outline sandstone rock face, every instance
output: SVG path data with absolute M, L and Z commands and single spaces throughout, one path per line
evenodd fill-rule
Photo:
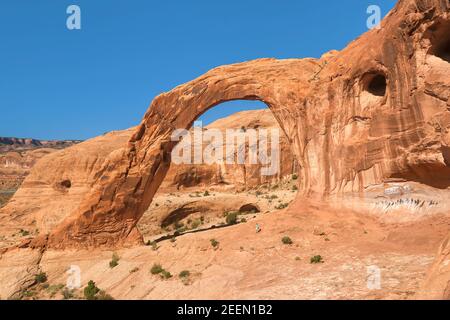
M 47 141 L 32 139 L 8 138 L 0 137 L 0 207 L 2 207 L 11 197 L 21 184 L 25 177 L 29 174 L 30 170 L 38 160 L 48 154 L 60 149 L 68 147 L 79 142 L 79 141 L 66 140 L 60 141 Z
M 17 227 L 26 226 L 28 230 L 37 229 L 41 234 L 49 232 L 66 217 L 68 213 L 76 209 L 80 201 L 89 191 L 92 185 L 98 178 L 96 174 L 103 164 L 107 155 L 116 150 L 125 147 L 133 129 L 126 131 L 113 132 L 87 141 L 57 152 L 51 151 L 33 166 L 35 161 L 37 157 L 32 158 L 28 163 L 23 160 L 14 162 L 10 159 L 18 159 L 18 156 L 14 157 L 10 155 L 4 160 L 9 166 L 4 165 L 2 173 L 7 168 L 15 168 L 23 175 L 27 175 L 28 166 L 33 168 L 14 196 L 0 212 L 0 218 L 3 224 L 11 224 Z M 28 156 L 33 153 L 47 153 L 45 148 L 27 152 Z
M 350 191 L 363 192 L 366 186 L 383 182 L 387 178 L 400 178 L 417 181 L 439 188 L 450 187 L 450 114 L 449 110 L 450 70 L 449 54 L 450 32 L 450 2 L 438 0 L 401 0 L 383 22 L 380 29 L 369 31 L 340 52 L 332 52 L 319 59 L 263 59 L 215 68 L 204 75 L 155 98 L 141 123 L 129 141 L 127 148 L 108 157 L 105 165 L 95 173 L 98 179 L 80 205 L 49 235 L 48 246 L 58 248 L 73 246 L 113 246 L 141 240 L 135 228 L 137 222 L 147 208 L 169 169 L 171 151 L 175 144 L 170 138 L 173 130 L 183 128 L 188 129 L 201 114 L 220 103 L 237 99 L 265 101 L 288 138 L 298 163 L 302 192 L 306 194 L 317 193 L 321 195 L 337 194 Z
M 261 164 L 251 164 L 247 161 L 243 164 L 234 163 L 230 164 L 226 164 L 226 156 L 224 153 L 223 162 L 216 164 L 177 164 L 171 163 L 170 168 L 166 176 L 159 189 L 162 192 L 170 192 L 191 187 L 201 187 L 218 190 L 223 189 L 238 191 L 255 188 L 263 184 L 276 184 L 283 178 L 296 172 L 297 166 L 295 158 L 290 148 L 290 144 L 286 136 L 283 133 L 280 137 L 280 169 L 276 175 L 266 176 L 261 175 Z M 274 128 L 279 129 L 279 126 L 271 111 L 267 109 L 260 110 L 242 111 L 222 119 L 217 120 L 204 128 L 205 131 L 212 129 L 219 129 L 225 137 L 226 129 L 240 129 L 244 130 L 249 129 L 270 129 Z M 203 151 L 211 141 L 205 138 L 203 144 Z M 255 147 L 262 141 L 258 141 L 250 147 Z M 249 141 L 246 141 L 246 147 L 249 149 Z M 246 135 L 243 130 L 242 135 Z
M 41 148 L 41 149 L 17 152 L 16 151 L 12 151 L 0 154 L 0 208 L 10 198 L 19 187 L 34 165 L 39 159 L 55 151 L 55 149 Z
M 438 252 L 435 260 L 427 275 L 425 282 L 422 286 L 417 298 L 422 299 L 441 299 L 450 300 L 450 234 L 444 241 L 441 245 Z

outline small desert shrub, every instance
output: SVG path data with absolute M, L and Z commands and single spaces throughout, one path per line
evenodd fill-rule
M 323 263 L 323 260 L 322 256 L 318 255 L 311 257 L 310 262 L 312 264 Z
M 292 180 L 297 180 L 298 179 L 298 175 L 297 174 L 293 174 L 292 176 Z
M 274 208 L 280 210 L 288 207 L 288 203 L 280 203 L 279 205 Z
M 90 280 L 87 285 L 84 289 L 84 296 L 86 300 L 114 300 L 113 297 L 108 294 L 103 290 L 100 290 L 96 285 L 94 281 Z M 69 297 L 70 295 L 74 296 L 70 293 L 68 293 Z
M 262 195 L 263 193 L 262 192 L 258 190 L 259 191 L 256 191 L 255 195 L 258 196 Z
M 51 297 L 53 297 L 60 291 L 64 288 L 64 285 L 62 284 L 59 284 L 55 285 L 49 285 L 46 289 L 50 296 Z
M 231 212 L 233 213 L 229 213 L 226 218 L 226 222 L 228 225 L 232 225 L 237 223 L 237 221 L 238 213 L 236 212 Z
M 88 283 L 88 284 L 84 289 L 83 293 L 86 300 L 96 300 L 96 296 L 97 294 L 100 290 L 96 285 L 94 281 L 90 280 Z
M 151 269 L 151 273 L 154 275 L 161 273 L 163 270 L 164 272 L 164 270 L 160 264 L 154 264 Z
M 274 194 L 270 196 L 270 199 L 277 199 L 278 197 L 278 196 Z
M 292 188 L 293 191 L 297 191 L 298 189 L 298 188 L 295 184 Z
M 30 232 L 26 230 L 20 229 L 20 231 L 19 232 L 21 236 L 27 236 L 31 233 Z
M 63 299 L 66 300 L 72 299 L 74 296 L 73 290 L 67 289 L 69 288 L 64 288 L 63 292 L 62 290 Z
M 243 218 L 239 221 L 242 223 L 246 223 L 247 222 L 246 218 Z
M 25 290 L 22 292 L 22 296 L 25 297 L 32 297 L 36 295 L 36 291 L 32 290 Z
M 209 191 L 207 189 L 204 193 L 205 198 L 206 197 L 210 195 Z
M 290 237 L 286 236 L 284 236 L 281 240 L 283 244 L 289 245 L 293 244 L 293 242 Z
M 43 272 L 41 272 L 35 275 L 35 281 L 38 283 L 45 283 L 47 280 L 47 274 Z
M 196 219 L 197 220 L 194 220 L 191 224 L 191 229 L 196 229 L 201 225 L 201 221 Z
M 112 268 L 116 267 L 119 263 L 118 263 L 120 259 L 118 255 L 116 254 L 118 253 L 113 253 L 112 258 L 112 259 L 109 263 L 110 268 Z
M 168 279 L 172 277 L 171 273 L 165 270 L 163 270 L 160 274 L 163 279 Z
M 175 229 L 180 229 L 184 227 L 184 223 L 180 222 L 181 221 L 176 221 L 174 225 Z
M 147 246 L 151 246 L 154 251 L 156 251 L 158 248 L 156 241 L 152 241 L 148 240 L 146 244 Z
M 190 272 L 188 270 L 184 270 L 179 273 L 179 278 L 186 278 L 190 276 Z
M 216 239 L 211 239 L 210 241 L 211 245 L 215 248 L 218 247 L 219 243 Z
M 171 273 L 167 271 L 159 264 L 154 264 L 150 271 L 153 275 L 157 275 L 158 274 L 164 279 L 168 279 L 172 277 Z

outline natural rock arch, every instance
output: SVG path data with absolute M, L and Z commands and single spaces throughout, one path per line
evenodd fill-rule
M 177 129 L 189 129 L 197 118 L 211 108 L 221 103 L 234 100 L 261 100 L 272 110 L 282 129 L 290 138 L 294 135 L 296 119 L 293 112 L 302 104 L 293 91 L 282 88 L 283 80 L 295 89 L 304 90 L 307 77 L 317 67 L 316 63 L 306 60 L 289 60 L 261 59 L 250 62 L 216 68 L 194 81 L 187 83 L 157 97 L 152 103 L 142 122 L 129 142 L 127 149 L 112 155 L 98 174 L 99 179 L 94 189 L 81 205 L 77 213 L 70 216 L 50 235 L 48 244 L 53 247 L 65 246 L 71 243 L 82 243 L 89 246 L 97 246 L 139 241 L 140 237 L 135 227 L 137 222 L 148 207 L 170 166 L 170 154 L 176 143 L 171 140 L 172 132 Z
M 315 192 L 321 195 L 339 194 L 345 192 L 363 192 L 367 185 L 379 183 L 390 177 L 404 177 L 426 183 L 438 182 L 437 187 L 450 186 L 449 148 L 450 134 L 449 95 L 448 63 L 442 59 L 429 61 L 428 53 L 432 44 L 427 39 L 428 33 L 448 24 L 450 5 L 448 1 L 401 0 L 384 21 L 381 29 L 369 31 L 340 52 L 331 52 L 318 59 L 290 59 L 286 60 L 264 59 L 216 68 L 197 79 L 176 88 L 155 98 L 141 123 L 125 149 L 111 154 L 97 175 L 97 180 L 91 192 L 74 212 L 46 238 L 36 239 L 32 245 L 47 245 L 54 248 L 73 246 L 114 246 L 141 240 L 135 225 L 151 202 L 169 167 L 170 153 L 175 144 L 169 139 L 174 129 L 189 128 L 202 113 L 220 103 L 233 100 L 259 100 L 267 104 L 290 141 L 300 167 L 301 193 L 306 194 Z M 448 21 L 437 25 L 435 21 Z

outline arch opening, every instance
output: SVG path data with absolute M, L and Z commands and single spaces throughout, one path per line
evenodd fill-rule
M 150 205 L 136 225 L 146 241 L 165 232 L 177 232 L 178 234 L 195 229 L 223 225 L 228 214 L 235 213 L 239 216 L 238 221 L 253 219 L 246 214 L 265 212 L 275 210 L 290 203 L 298 193 L 298 166 L 291 150 L 290 144 L 273 112 L 266 103 L 260 101 L 234 100 L 215 105 L 196 117 L 188 131 L 192 143 L 196 132 L 202 134 L 202 152 L 206 152 L 211 142 L 210 135 L 214 135 L 213 131 L 223 134 L 223 160 L 215 163 L 183 163 L 173 159 L 183 140 L 179 140 L 171 151 L 170 164 L 164 179 L 156 192 Z M 249 162 L 249 149 L 266 144 L 260 139 L 267 139 L 269 159 L 271 154 L 272 129 L 278 131 L 279 136 L 273 138 L 278 139 L 279 167 L 272 175 L 261 175 L 261 169 L 267 165 Z M 237 133 L 245 138 L 243 163 L 239 163 L 238 146 L 236 144 L 232 155 L 234 161 L 228 162 L 230 156 L 227 130 Z M 185 159 L 193 159 L 195 151 L 193 147 L 188 149 L 191 156 Z M 269 137 L 257 134 L 265 129 Z M 256 141 L 251 141 L 251 134 L 256 134 Z M 232 137 L 235 144 L 239 143 L 239 138 Z

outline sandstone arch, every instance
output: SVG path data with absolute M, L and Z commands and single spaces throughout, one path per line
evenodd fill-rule
M 364 192 L 366 186 L 383 182 L 385 178 L 400 177 L 431 184 L 438 181 L 437 187 L 450 187 L 449 147 L 450 143 L 450 122 L 448 64 L 445 60 L 430 60 L 427 53 L 433 51 L 427 37 L 437 21 L 448 21 L 440 25 L 448 26 L 450 5 L 449 1 L 433 0 L 401 0 L 383 22 L 380 30 L 369 31 L 340 52 L 331 52 L 318 59 L 263 59 L 217 68 L 194 80 L 159 96 L 153 101 L 142 122 L 130 140 L 126 149 L 111 155 L 97 175 L 97 181 L 92 191 L 75 211 L 45 239 L 37 239 L 33 245 L 45 244 L 55 248 L 70 246 L 113 246 L 141 240 L 135 225 L 149 204 L 168 169 L 170 161 L 170 152 L 174 146 L 169 137 L 174 129 L 189 128 L 202 113 L 220 103 L 232 100 L 259 100 L 267 104 L 292 144 L 293 151 L 300 166 L 301 190 L 303 194 L 317 193 L 321 195 L 340 194 L 346 192 Z M 365 80 L 368 74 L 384 75 L 372 85 Z
M 65 220 L 49 237 L 49 246 L 57 247 L 71 243 L 81 243 L 94 246 L 120 243 L 139 240 L 135 225 L 150 204 L 170 165 L 170 152 L 176 144 L 169 139 L 173 131 L 180 128 L 189 129 L 197 118 L 209 109 L 223 102 L 234 100 L 259 100 L 267 104 L 278 120 L 283 131 L 292 137 L 296 129 L 294 112 L 301 103 L 292 90 L 281 88 L 283 84 L 282 78 L 295 80 L 290 83 L 291 88 L 301 91 L 307 88 L 306 84 L 307 75 L 318 66 L 312 61 L 262 59 L 245 63 L 216 68 L 199 78 L 157 97 L 152 103 L 143 121 L 130 140 L 127 149 L 109 159 L 98 175 L 99 179 L 92 193 L 82 203 L 78 211 Z

